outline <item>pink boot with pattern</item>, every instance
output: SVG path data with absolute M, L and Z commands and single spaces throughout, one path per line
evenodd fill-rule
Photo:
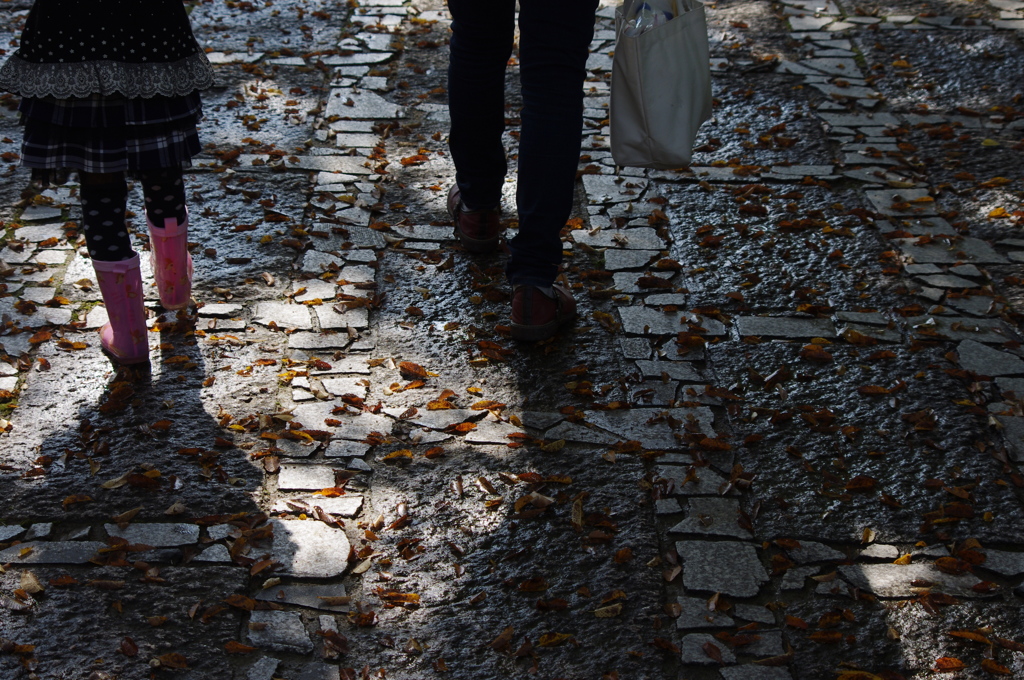
M 193 262 L 187 246 L 188 220 L 187 215 L 185 221 L 179 224 L 175 218 L 165 218 L 163 228 L 156 227 L 147 219 L 151 243 L 151 262 L 162 306 L 168 310 L 177 310 L 187 307 L 191 298 L 191 288 L 193 276 Z
M 119 261 L 105 261 L 93 260 L 93 266 L 110 322 L 99 328 L 101 344 L 105 352 L 119 364 L 149 363 L 149 348 L 139 254 L 135 254 L 131 259 Z

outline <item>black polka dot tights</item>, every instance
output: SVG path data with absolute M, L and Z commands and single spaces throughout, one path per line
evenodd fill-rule
M 166 218 L 173 218 L 180 224 L 186 220 L 185 195 L 182 173 L 180 169 L 172 170 L 146 171 L 141 174 L 147 216 L 154 227 L 164 228 Z
M 93 259 L 103 261 L 119 261 L 131 258 L 135 255 L 125 223 L 127 188 L 124 173 L 95 174 L 82 172 L 80 195 L 82 204 L 84 233 L 88 250 Z M 147 216 L 154 227 L 163 228 L 166 219 L 171 218 L 181 224 L 186 218 L 184 185 L 181 170 L 142 171 L 141 178 Z
M 80 192 L 83 216 L 83 226 L 86 244 L 92 259 L 102 261 L 119 261 L 131 258 L 134 254 L 125 222 L 127 188 L 123 173 L 96 175 L 82 173 Z

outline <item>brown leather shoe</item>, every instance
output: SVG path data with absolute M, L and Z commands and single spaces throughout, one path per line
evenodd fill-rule
M 554 335 L 561 325 L 571 322 L 576 318 L 576 303 L 567 287 L 559 282 L 552 285 L 554 298 L 549 297 L 535 286 L 529 285 L 517 285 L 513 287 L 511 323 L 511 333 L 514 340 L 537 341 L 546 339 Z
M 475 210 L 467 210 L 461 200 L 461 192 L 456 184 L 449 190 L 448 201 L 448 210 L 455 222 L 454 231 L 456 236 L 467 251 L 475 253 L 484 253 L 493 252 L 498 247 L 503 229 L 499 220 L 499 210 L 494 208 Z

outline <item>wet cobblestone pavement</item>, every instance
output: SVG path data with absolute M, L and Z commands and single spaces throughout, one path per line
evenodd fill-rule
M 1024 352 L 1020 346 L 1024 250 L 1024 2 L 720 2 L 708 6 L 716 107 L 688 170 L 617 172 L 608 151 L 607 107 L 615 8 L 601 6 L 592 50 L 577 208 L 564 233 L 567 277 L 582 311 L 576 328 L 536 347 L 511 342 L 501 258 L 472 258 L 455 245 L 443 203 L 453 172 L 446 150 L 447 12 L 438 0 L 215 2 L 196 3 L 191 21 L 217 67 L 218 87 L 205 93 L 204 152 L 189 178 L 198 307 L 175 316 L 160 309 L 150 285 L 152 374 L 112 371 L 95 337 L 105 315 L 78 232 L 75 185 L 26 196 L 13 97 L 0 98 L 0 246 L 0 675 L 4 678 L 326 680 L 357 678 L 503 678 L 748 680 L 1024 677 L 1024 476 Z M 11 49 L 29 3 L 0 4 L 3 44 Z M 519 120 L 512 63 L 506 141 L 514 155 Z M 514 177 L 509 180 L 503 214 L 514 229 Z M 140 218 L 133 218 L 138 248 L 146 247 Z

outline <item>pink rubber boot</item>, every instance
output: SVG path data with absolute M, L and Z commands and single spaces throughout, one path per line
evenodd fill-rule
M 139 255 L 135 254 L 131 259 L 113 262 L 93 260 L 93 265 L 110 321 L 99 329 L 103 349 L 117 362 L 123 364 L 135 364 L 149 362 L 149 349 Z
M 151 262 L 162 306 L 168 310 L 183 309 L 189 305 L 193 272 L 192 259 L 187 247 L 188 216 L 180 225 L 175 218 L 165 218 L 163 228 L 156 227 L 147 219 L 151 242 Z

